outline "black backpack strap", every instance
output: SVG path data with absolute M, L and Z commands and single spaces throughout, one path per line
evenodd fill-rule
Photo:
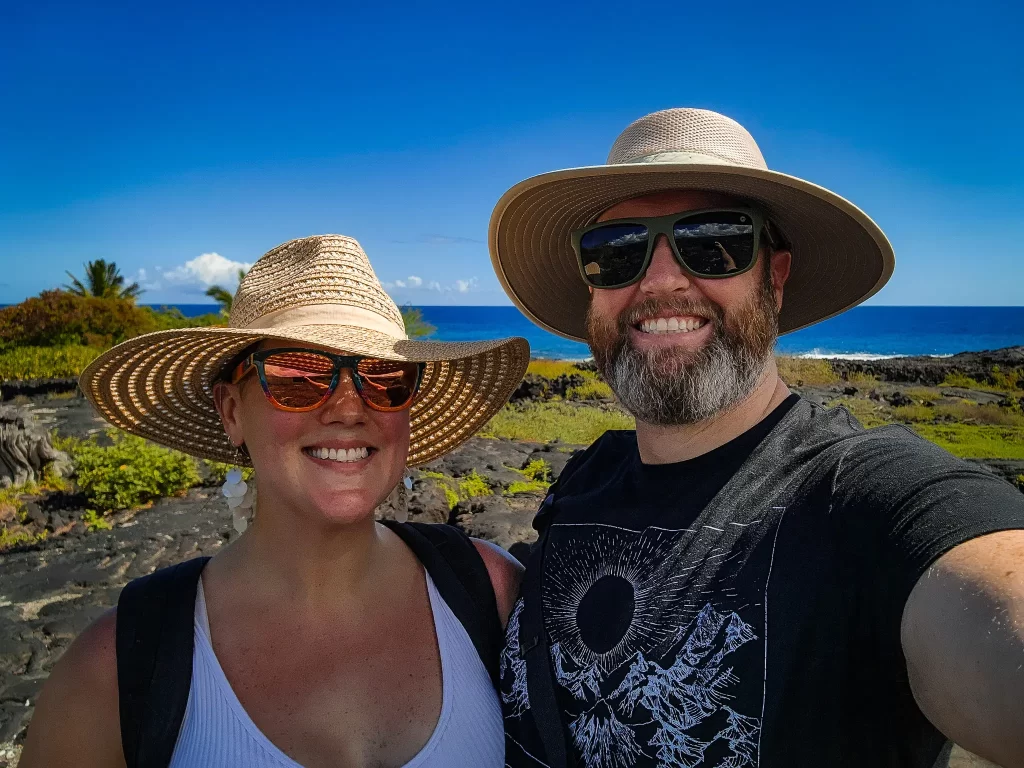
M 127 768 L 166 768 L 170 763 L 184 716 L 191 684 L 194 643 L 194 617 L 196 593 L 200 575 L 209 558 L 200 557 L 160 570 L 131 582 L 122 590 L 118 602 L 116 621 L 116 653 L 122 746 Z
M 466 630 L 497 689 L 499 682 L 499 659 L 504 637 L 494 592 L 485 563 L 469 537 L 459 529 L 445 524 L 401 523 L 391 520 L 380 521 L 398 535 L 413 552 L 426 569 L 443 599 Z
M 561 711 L 557 701 L 550 652 L 550 640 L 543 623 L 542 604 L 542 581 L 544 554 L 550 529 L 550 521 L 541 528 L 539 537 L 532 549 L 527 564 L 522 588 L 523 608 L 520 618 L 519 650 L 526 664 L 527 692 L 533 719 L 544 748 L 546 761 L 550 768 L 566 768 L 569 763 Z M 548 509 L 555 498 L 549 494 L 537 516 L 553 514 Z

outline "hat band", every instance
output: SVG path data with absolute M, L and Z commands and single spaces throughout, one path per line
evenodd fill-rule
M 359 307 L 342 304 L 314 304 L 287 308 L 264 314 L 248 324 L 245 328 L 259 330 L 270 330 L 309 325 L 339 325 L 360 327 L 381 333 L 399 340 L 404 340 L 408 338 L 403 327 L 375 312 Z
M 695 152 L 683 151 L 665 151 L 637 157 L 622 161 L 621 164 L 667 164 L 722 165 L 746 167 L 754 167 L 767 169 L 767 165 L 758 165 L 746 166 L 742 163 L 734 162 L 718 156 Z

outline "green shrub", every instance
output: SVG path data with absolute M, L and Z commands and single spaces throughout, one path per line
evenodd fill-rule
M 104 350 L 100 348 L 74 345 L 55 347 L 14 347 L 0 352 L 0 381 L 61 378 L 77 378 L 88 364 Z
M 534 481 L 551 482 L 551 467 L 544 459 L 533 459 L 522 469 L 517 471 L 524 475 L 528 479 Z
M 577 405 L 565 402 L 538 402 L 521 405 L 506 405 L 485 425 L 480 434 L 487 437 L 500 437 L 545 443 L 559 441 L 576 444 L 589 444 L 609 429 L 634 429 L 634 420 L 628 414 L 616 409 Z
M 80 441 L 71 445 L 71 452 L 75 467 L 78 485 L 86 497 L 90 507 L 102 513 L 120 509 L 134 508 L 162 497 L 180 495 L 200 481 L 195 460 L 185 454 L 155 445 L 135 436 L 111 430 L 112 446 L 102 447 L 91 441 Z
M 460 478 L 453 478 L 439 472 L 423 471 L 419 475 L 424 478 L 434 480 L 441 487 L 445 494 L 449 509 L 454 508 L 459 502 L 472 498 L 493 495 L 493 491 L 487 483 L 485 478 L 473 470 L 470 474 Z
M 548 483 L 540 481 L 515 481 L 507 486 L 503 493 L 506 496 L 511 496 L 522 493 L 543 493 L 549 487 Z
M 1024 492 L 1024 474 L 1020 474 L 1015 477 L 1014 484 L 1020 491 Z
M 10 530 L 5 526 L 0 526 L 0 552 L 18 546 L 31 544 L 47 539 L 47 532 L 45 530 L 35 534 L 20 530 Z
M 458 480 L 458 488 L 460 497 L 466 499 L 474 497 L 479 497 L 493 495 L 493 491 L 487 483 L 486 479 L 473 470 L 470 474 Z
M 959 371 L 954 371 L 947 374 L 940 386 L 961 388 L 970 389 L 980 389 L 985 388 L 985 385 L 969 376 Z
M 9 346 L 60 346 L 71 345 L 97 347 L 107 347 L 131 337 L 159 329 L 154 312 L 122 299 L 84 297 L 57 290 L 49 290 L 16 305 L 0 310 L 0 343 Z
M 237 467 L 237 465 L 205 459 L 202 459 L 202 464 L 207 476 L 207 482 L 212 485 L 222 485 L 226 480 L 228 472 L 232 469 L 237 468 L 241 469 L 242 479 L 248 481 L 254 476 L 254 469 L 250 467 Z
M 90 509 L 83 514 L 81 520 L 90 532 L 95 532 L 101 530 L 110 530 L 112 526 L 109 521 L 105 519 L 94 510 Z
M 163 306 L 158 308 L 146 307 L 140 308 L 151 315 L 155 330 L 163 330 L 199 327 L 226 326 L 226 317 L 219 312 L 214 312 L 192 317 L 185 317 L 181 311 L 174 307 Z

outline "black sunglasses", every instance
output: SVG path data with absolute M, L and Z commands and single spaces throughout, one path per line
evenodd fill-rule
M 775 246 L 766 220 L 760 212 L 750 208 L 697 210 L 657 217 L 636 217 L 603 221 L 573 232 L 572 242 L 583 278 L 587 284 L 595 288 L 618 288 L 627 286 L 641 279 L 649 265 L 658 235 L 665 235 L 680 266 L 690 274 L 703 278 L 724 278 L 736 276 L 750 270 L 756 262 L 762 230 L 769 244 Z

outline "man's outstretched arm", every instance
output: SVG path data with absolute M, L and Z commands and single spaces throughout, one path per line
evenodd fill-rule
M 921 710 L 938 729 L 961 746 L 1006 768 L 1024 768 L 1024 529 L 992 533 L 960 544 L 938 559 L 916 583 L 903 611 L 901 635 L 912 691 Z

